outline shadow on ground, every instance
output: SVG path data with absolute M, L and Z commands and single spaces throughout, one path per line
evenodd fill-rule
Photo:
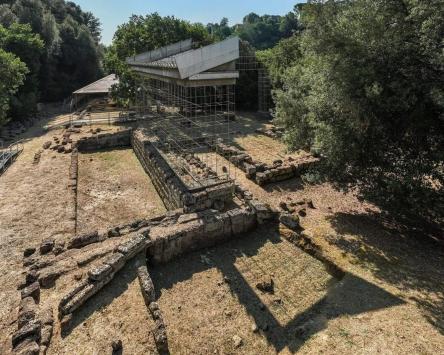
M 360 278 L 347 273 L 342 280 L 333 279 L 329 286 L 325 296 L 297 315 L 285 325 L 281 325 L 269 308 L 263 306 L 262 302 L 250 285 L 235 265 L 236 258 L 243 256 L 255 256 L 263 245 L 268 241 L 274 244 L 283 243 L 275 226 L 269 226 L 267 232 L 263 227 L 259 232 L 254 232 L 240 240 L 232 242 L 224 248 L 220 248 L 213 254 L 212 265 L 203 264 L 199 256 L 205 251 L 197 252 L 187 256 L 186 268 L 178 266 L 186 264 L 180 260 L 174 261 L 166 266 L 156 267 L 151 271 L 159 298 L 163 289 L 171 289 L 178 283 L 192 278 L 193 274 L 213 268 L 217 268 L 226 277 L 230 280 L 229 287 L 231 292 L 254 320 L 259 327 L 266 325 L 266 329 L 263 333 L 268 342 L 278 352 L 287 347 L 292 352 L 296 352 L 309 338 L 327 327 L 328 321 L 346 315 L 354 315 L 391 307 L 403 304 L 403 301 L 378 287 Z
M 120 271 L 116 275 L 113 280 L 95 295 L 88 300 L 78 311 L 74 312 L 72 321 L 69 327 L 62 333 L 62 339 L 70 335 L 74 329 L 81 325 L 90 318 L 92 314 L 103 309 L 108 306 L 117 298 L 127 291 L 130 285 L 137 277 L 137 269 L 143 262 L 144 257 L 140 255 L 129 263 Z M 142 297 L 141 292 L 139 297 Z
M 354 256 L 378 278 L 401 289 L 411 295 L 410 299 L 414 300 L 421 309 L 429 322 L 444 334 L 444 246 L 431 238 L 426 238 L 423 229 L 395 224 L 376 213 L 360 214 L 354 214 L 338 213 L 331 217 L 330 221 L 339 236 L 330 237 L 328 241 L 348 254 Z M 348 237 L 349 234 L 358 237 Z

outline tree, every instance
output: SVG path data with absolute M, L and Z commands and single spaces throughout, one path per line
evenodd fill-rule
M 233 29 L 229 26 L 229 22 L 227 18 L 223 18 L 220 22 L 221 23 L 210 23 L 206 25 L 207 30 L 215 41 L 221 41 L 229 37 L 233 34 Z
M 44 45 L 39 35 L 33 33 L 31 29 L 30 25 L 22 25 L 14 22 L 8 30 L 0 24 L 0 48 L 17 56 L 21 61 L 25 63 L 28 70 L 26 77 L 23 84 L 11 101 L 10 114 L 14 117 L 19 118 L 23 118 L 36 111 L 36 107 L 37 103 L 39 86 L 38 78 L 40 67 L 40 58 Z
M 5 26 L 9 26 L 13 23 L 18 21 L 18 20 L 17 16 L 13 13 L 9 5 L 5 4 L 0 4 L 0 24 Z
M 147 51 L 151 50 L 190 38 L 199 43 L 206 44 L 210 42 L 210 37 L 205 27 L 201 24 L 193 24 L 176 18 L 171 16 L 163 17 L 156 13 L 144 16 L 138 16 L 134 15 L 130 18 L 129 22 L 119 26 L 114 36 L 112 45 L 108 48 L 104 64 L 107 71 L 118 75 L 120 83 L 114 90 L 114 96 L 122 100 L 127 100 L 133 98 L 135 93 L 134 77 L 125 62 L 126 58 Z
M 268 49 L 274 47 L 281 39 L 290 37 L 293 33 L 297 32 L 300 28 L 299 22 L 297 18 L 297 11 L 291 12 L 284 16 L 267 15 L 261 16 L 251 13 L 243 18 L 243 23 L 234 27 L 234 31 L 240 38 L 249 42 L 254 47 L 259 50 Z
M 0 77 L 2 78 L 0 81 L 0 125 L 4 124 L 7 120 L 7 115 L 9 108 L 9 104 L 11 99 L 18 89 L 23 83 L 27 71 L 26 65 L 18 58 L 11 53 L 9 53 L 0 48 Z
M 440 0 L 419 1 L 415 0 L 350 0 L 346 1 L 314 1 L 304 7 L 301 15 L 305 30 L 300 39 L 300 58 L 293 62 L 282 64 L 285 76 L 277 75 L 283 86 L 275 92 L 277 122 L 287 127 L 286 142 L 293 148 L 309 147 L 325 156 L 325 174 L 344 184 L 357 183 L 362 194 L 399 211 L 409 211 L 426 218 L 437 218 L 444 207 L 442 189 L 444 182 L 443 154 L 444 150 L 444 55 L 442 50 L 444 34 L 444 2 Z
M 43 41 L 44 47 L 39 53 L 35 52 L 25 60 L 30 70 L 25 83 L 13 100 L 13 107 L 11 113 L 16 119 L 32 113 L 33 109 L 29 109 L 37 100 L 50 101 L 55 101 L 63 99 L 70 95 L 72 91 L 96 79 L 102 75 L 101 63 L 103 56 L 102 48 L 99 44 L 101 27 L 100 21 L 90 13 L 84 11 L 76 4 L 62 0 L 0 0 L 0 23 L 7 29 L 17 23 L 29 25 L 33 33 L 39 35 Z M 34 47 L 30 46 L 26 52 L 31 53 Z M 24 90 L 30 95 L 21 96 Z M 14 107 L 23 107 L 18 112 Z M 34 85 L 31 90 L 31 81 Z

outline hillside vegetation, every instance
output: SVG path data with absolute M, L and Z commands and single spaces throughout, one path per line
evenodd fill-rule
M 0 56 L 5 64 L 1 69 L 13 66 L 17 69 L 7 72 L 11 80 L 3 81 L 0 90 L 1 105 L 0 118 L 0 124 L 7 119 L 21 119 L 31 115 L 35 112 L 37 102 L 50 102 L 57 101 L 67 98 L 72 91 L 95 79 L 101 75 L 101 62 L 103 51 L 99 43 L 101 30 L 99 20 L 90 13 L 82 11 L 80 7 L 74 3 L 61 0 L 0 0 Z

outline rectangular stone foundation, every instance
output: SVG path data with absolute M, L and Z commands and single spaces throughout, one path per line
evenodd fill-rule
M 190 189 L 185 184 L 171 167 L 149 138 L 140 130 L 133 132 L 131 139 L 131 143 L 135 153 L 145 170 L 150 177 L 165 205 L 170 210 L 174 210 L 179 208 L 183 208 L 185 212 L 190 212 L 201 211 L 219 206 L 223 206 L 231 201 L 233 197 L 235 188 L 234 183 L 230 181 L 224 182 L 210 186 L 203 186 L 197 189 Z

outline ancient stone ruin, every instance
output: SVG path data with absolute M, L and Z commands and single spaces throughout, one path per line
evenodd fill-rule
M 288 238 L 294 243 L 311 251 L 314 256 L 328 263 L 319 251 L 300 236 L 302 231 L 298 218 L 286 208 L 279 211 L 256 199 L 251 192 L 237 183 L 230 173 L 228 166 L 219 167 L 226 160 L 243 171 L 247 177 L 260 186 L 300 176 L 311 165 L 319 160 L 312 157 L 300 160 L 275 161 L 272 165 L 259 162 L 241 150 L 230 145 L 231 130 L 230 123 L 235 119 L 232 87 L 237 80 L 236 61 L 239 57 L 239 39 L 231 39 L 216 45 L 194 51 L 188 41 L 128 59 L 128 63 L 140 77 L 140 100 L 137 115 L 141 122 L 111 133 L 93 129 L 81 139 L 73 139 L 72 134 L 87 130 L 80 124 L 71 124 L 61 136 L 42 145 L 44 150 L 51 149 L 61 154 L 72 154 L 69 170 L 70 218 L 72 222 L 72 237 L 65 240 L 44 240 L 39 246 L 31 246 L 24 251 L 25 278 L 20 284 L 21 300 L 18 316 L 18 328 L 11 339 L 14 352 L 30 354 L 45 353 L 53 337 L 55 323 L 59 324 L 61 336 L 70 331 L 74 314 L 80 310 L 90 298 L 97 294 L 114 279 L 130 260 L 142 254 L 145 261 L 137 270 L 142 296 L 155 325 L 152 333 L 159 353 L 168 353 L 168 332 L 156 299 L 155 286 L 151 278 L 148 265 L 165 264 L 184 254 L 238 238 L 264 224 L 280 224 L 286 228 Z M 105 230 L 98 229 L 85 234 L 77 234 L 78 176 L 79 154 L 131 147 L 169 212 L 154 218 L 137 220 Z M 48 295 L 63 275 L 75 274 L 75 281 L 60 300 L 48 296 L 42 304 L 41 289 Z M 256 286 L 264 292 L 272 292 L 273 282 L 269 280 Z M 113 351 L 121 351 L 122 343 L 118 341 L 112 344 Z M 77 271 L 87 268 L 86 278 Z M 236 339 L 236 344 L 240 347 L 242 340 Z

